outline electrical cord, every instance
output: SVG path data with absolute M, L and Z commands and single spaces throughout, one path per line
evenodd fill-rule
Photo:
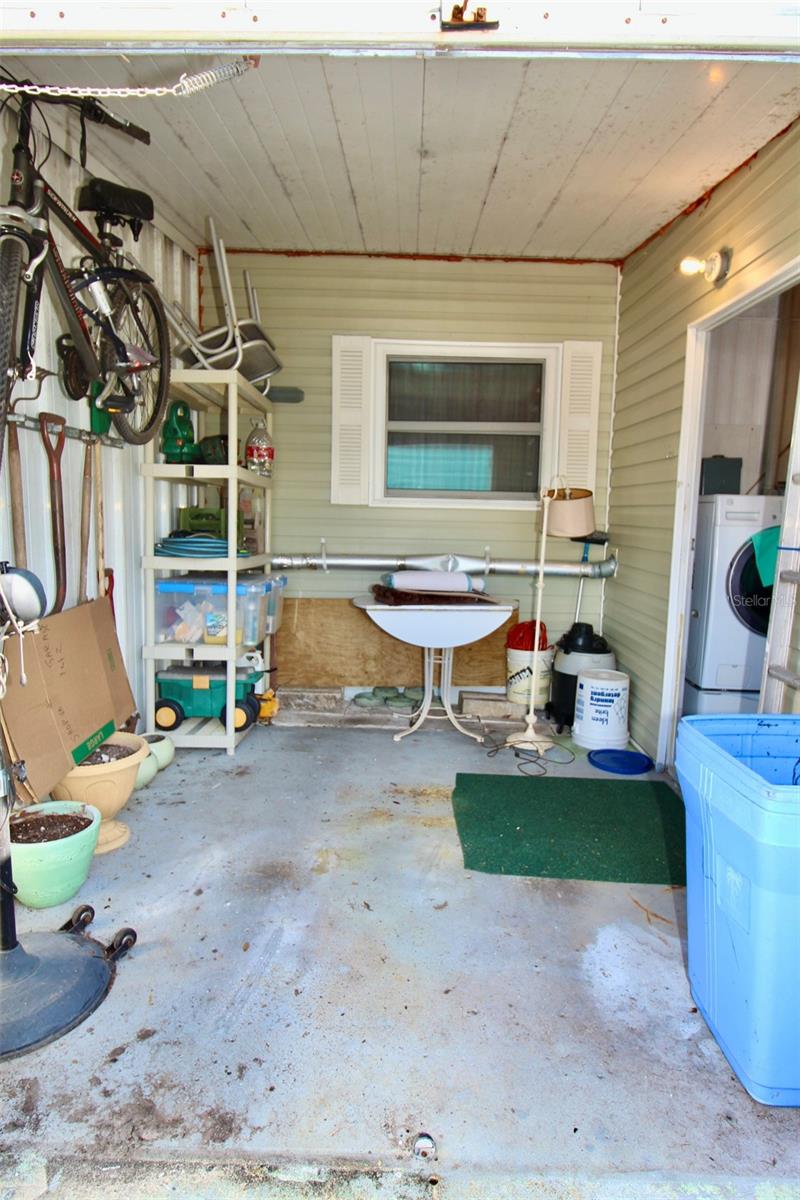
M 505 738 L 499 741 L 495 740 L 490 734 L 484 738 L 484 745 L 488 747 L 486 753 L 488 758 L 492 758 L 502 751 L 513 749 L 517 768 L 521 774 L 533 778 L 547 776 L 549 766 L 566 766 L 575 761 L 576 755 L 566 746 L 555 745 L 542 752 L 509 745 Z M 558 753 L 558 757 L 553 756 L 554 751 Z

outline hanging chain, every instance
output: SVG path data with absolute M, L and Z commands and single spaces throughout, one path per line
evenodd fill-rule
M 33 96 L 49 96 L 75 98 L 135 98 L 172 96 L 181 98 L 189 96 L 225 81 L 244 75 L 248 69 L 256 65 L 256 60 L 252 58 L 241 58 L 234 62 L 225 64 L 191 75 L 184 73 L 175 84 L 170 86 L 150 87 L 91 87 L 25 84 L 0 81 L 0 91 L 15 94 L 22 93 Z

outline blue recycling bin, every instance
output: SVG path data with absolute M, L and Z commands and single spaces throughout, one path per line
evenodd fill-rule
M 682 718 L 678 730 L 676 768 L 686 810 L 688 970 L 693 999 L 742 1084 L 756 1100 L 769 1105 L 800 1106 L 800 716 L 788 715 L 701 715 Z

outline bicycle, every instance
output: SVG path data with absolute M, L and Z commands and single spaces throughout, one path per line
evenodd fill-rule
M 67 395 L 76 401 L 90 394 L 92 404 L 108 413 L 125 442 L 143 444 L 155 437 L 167 404 L 170 372 L 170 341 L 165 310 L 152 279 L 122 250 L 123 242 L 111 229 L 128 225 L 136 242 L 146 221 L 153 220 L 153 200 L 147 193 L 95 177 L 79 188 L 77 211 L 95 213 L 97 238 L 41 174 L 35 162 L 36 137 L 32 127 L 32 106 L 43 102 L 65 104 L 80 110 L 80 117 L 110 126 L 148 144 L 149 133 L 111 114 L 97 100 L 34 97 L 20 91 L 9 203 L 0 207 L 0 464 L 11 395 L 18 381 L 34 381 L 36 391 L 19 399 L 38 399 L 43 379 L 54 373 L 37 367 L 34 358 L 43 281 L 47 270 L 68 331 L 56 340 L 62 382 Z M 66 268 L 53 236 L 51 217 L 68 229 L 84 253 L 76 267 Z

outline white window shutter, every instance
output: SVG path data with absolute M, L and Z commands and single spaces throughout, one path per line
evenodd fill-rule
M 602 343 L 595 341 L 569 341 L 564 343 L 562 389 L 559 422 L 558 474 L 564 479 L 567 485 L 595 490 L 602 349 Z
M 332 341 L 332 429 L 331 504 L 366 505 L 369 501 L 370 403 L 369 387 L 371 355 L 371 339 L 367 337 L 334 335 Z

